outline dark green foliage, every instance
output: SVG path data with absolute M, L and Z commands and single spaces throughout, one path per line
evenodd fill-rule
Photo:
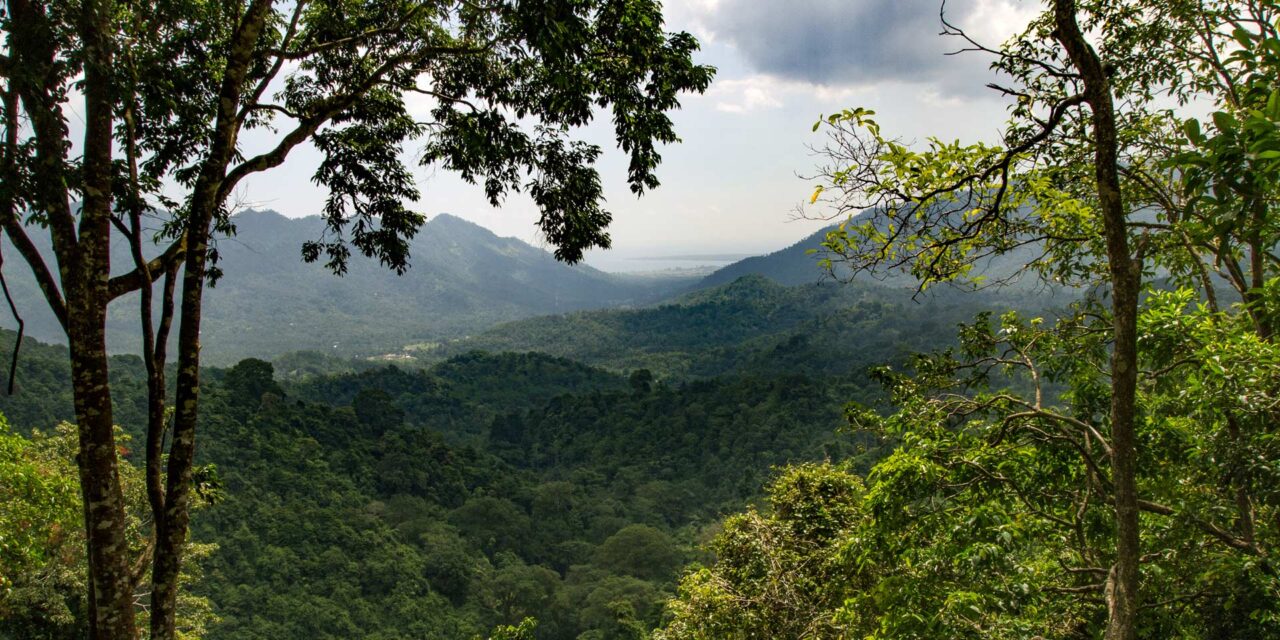
M 626 389 L 626 379 L 569 360 L 535 353 L 507 353 L 495 355 L 473 352 L 445 361 L 428 370 L 409 369 L 390 366 L 357 373 L 347 373 L 326 377 L 314 377 L 290 386 L 289 391 L 294 397 L 335 406 L 360 405 L 361 393 L 372 393 L 384 399 L 412 424 L 427 424 L 454 440 L 468 440 L 486 432 L 494 417 L 502 413 L 539 407 L 555 396 L 566 393 L 585 393 Z
M 625 527 L 607 539 L 597 550 L 597 564 L 617 574 L 627 575 L 650 581 L 663 581 L 671 579 L 683 562 L 683 554 L 671 537 L 660 530 L 647 525 L 637 524 Z
M 446 446 L 438 433 L 423 429 L 399 429 L 382 433 L 373 450 L 378 462 L 373 484 L 380 495 L 408 495 L 425 497 L 440 505 L 448 507 L 458 506 L 466 498 L 467 486 L 462 466 L 466 461 L 464 456 Z
M 351 401 L 352 408 L 362 426 L 371 432 L 380 434 L 402 424 L 405 416 L 404 411 L 395 404 L 393 399 L 387 392 L 377 388 L 365 388 L 358 392 Z
M 533 523 L 520 507 L 506 499 L 489 496 L 479 496 L 471 499 L 449 515 L 449 522 L 460 530 L 464 536 L 479 545 L 482 550 L 491 555 L 499 551 L 519 552 L 525 551 Z
M 654 380 L 652 372 L 647 369 L 638 369 L 632 373 L 629 379 L 629 383 L 634 392 L 641 394 L 647 393 L 651 390 Z
M 514 353 L 490 354 L 482 352 L 473 352 L 451 359 L 433 368 L 433 373 L 447 381 L 456 392 L 481 404 L 506 407 L 512 410 L 540 406 L 556 395 L 567 393 L 577 394 L 622 389 L 624 384 L 620 376 L 616 376 L 565 358 L 548 356 L 541 353 Z
M 432 621 L 434 637 L 470 639 L 497 624 L 514 625 L 530 615 L 539 619 L 537 638 L 630 638 L 654 626 L 700 521 L 706 522 L 752 495 L 769 465 L 818 456 L 840 416 L 832 409 L 837 392 L 806 379 L 707 381 L 676 388 L 658 383 L 647 393 L 636 393 L 623 378 L 547 356 L 472 354 L 420 373 L 391 368 L 308 381 L 285 391 L 328 401 L 332 406 L 292 399 L 263 406 L 243 425 L 210 417 L 208 459 L 238 461 L 226 474 L 228 501 L 195 525 L 198 531 L 236 546 L 236 551 L 211 558 L 217 578 L 206 582 L 209 596 L 233 613 L 211 638 L 249 638 L 260 628 L 275 629 L 283 638 L 306 637 L 315 630 L 300 603 L 329 608 L 325 624 L 398 637 L 423 619 Z M 530 440 L 526 450 L 495 436 L 490 454 L 477 436 L 506 424 L 517 425 L 506 437 Z M 261 532 L 237 524 L 251 522 L 274 523 Z M 277 609 L 249 601 L 250 596 L 275 600 Z M 491 421 L 477 433 L 476 419 Z
M 841 388 L 796 375 L 773 378 L 737 378 L 692 382 L 676 387 L 661 385 L 649 394 L 618 392 L 556 397 L 541 409 L 498 417 L 489 431 L 493 450 L 514 465 L 563 476 L 565 468 L 588 467 L 612 485 L 614 491 L 628 496 L 645 487 L 644 505 L 659 509 L 654 499 L 662 499 L 678 485 L 697 489 L 699 512 L 739 503 L 757 492 L 770 465 L 845 451 L 840 444 L 824 449 L 818 444 L 829 439 L 841 421 L 836 410 Z M 669 513 L 677 511 L 679 502 L 660 505 Z M 672 484 L 654 487 L 654 480 Z M 685 511 L 680 519 L 693 515 Z
M 819 376 L 865 373 L 865 369 L 953 340 L 954 326 L 970 317 L 974 309 L 989 306 L 1027 307 L 1033 303 L 1022 291 L 990 292 L 965 297 L 958 292 L 941 289 L 912 302 L 903 290 L 870 284 L 841 287 L 830 283 L 785 287 L 763 276 L 750 275 L 723 285 L 690 293 L 660 306 L 641 309 L 597 311 L 535 318 L 501 325 L 474 337 L 445 345 L 438 353 L 451 354 L 476 349 L 492 351 L 542 351 L 621 372 L 647 369 L 660 378 L 712 377 L 732 372 L 759 374 L 802 373 Z
M 640 640 L 647 637 L 647 631 L 655 625 L 662 610 L 665 594 L 654 588 L 653 584 L 627 576 L 612 576 L 602 580 L 587 592 L 582 604 L 581 619 L 591 629 L 582 636 L 589 640 L 602 640 L 606 638 L 622 640 Z
M 279 399 L 285 394 L 274 379 L 274 369 L 270 362 L 252 358 L 244 360 L 227 370 L 221 382 L 226 394 L 228 405 L 246 411 L 251 411 L 258 408 L 269 394 Z
M 15 380 L 15 393 L 11 395 L 0 393 L 0 410 L 19 433 L 26 433 L 33 429 L 48 429 L 62 421 L 74 421 L 70 380 L 71 375 L 66 348 L 62 346 L 48 345 L 28 337 L 23 340 Z M 116 420 L 128 433 L 137 434 L 144 426 L 146 413 L 145 400 L 146 375 L 142 360 L 133 356 L 113 356 L 111 360 L 111 386 L 115 403 Z M 7 357 L 12 353 L 16 332 L 0 329 L 0 352 Z
M 422 371 L 391 367 L 278 383 L 270 364 L 257 359 L 206 372 L 200 462 L 218 465 L 224 499 L 192 519 L 195 539 L 219 543 L 196 590 L 211 600 L 223 621 L 208 630 L 210 640 L 376 637 L 474 640 L 500 625 L 518 625 L 526 616 L 539 619 L 533 636 L 542 639 L 635 639 L 659 623 L 662 608 L 705 525 L 754 496 L 771 465 L 852 453 L 852 446 L 834 439 L 839 402 L 853 387 L 796 376 L 726 378 L 679 384 L 638 373 L 630 378 L 547 355 L 469 353 Z M 65 366 L 65 350 L 36 344 L 27 353 L 34 380 L 49 376 L 48 394 L 0 399 L 0 410 L 23 407 L 35 419 L 67 410 L 66 379 L 47 374 Z

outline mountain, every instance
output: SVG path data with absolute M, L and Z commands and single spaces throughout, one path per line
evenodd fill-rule
M 821 251 L 821 245 L 828 231 L 835 227 L 830 227 L 819 231 L 788 247 L 765 255 L 749 257 L 725 266 L 702 279 L 695 287 L 700 288 L 708 288 L 726 284 L 748 275 L 762 276 L 782 285 L 797 285 L 817 283 L 831 278 L 817 265 L 822 256 L 816 253 L 808 253 L 812 250 Z
M 500 322 L 544 314 L 652 303 L 691 283 L 689 278 L 632 278 L 605 273 L 583 265 L 569 266 L 555 260 L 550 253 L 513 238 L 501 238 L 482 227 L 446 213 L 430 219 L 411 242 L 411 269 L 401 277 L 362 255 L 352 257 L 347 275 L 337 278 L 319 264 L 305 264 L 299 255 L 302 242 L 321 237 L 325 227 L 319 216 L 291 220 L 271 211 L 249 211 L 233 217 L 237 233 L 217 243 L 225 276 L 206 293 L 203 343 L 209 364 L 226 364 L 247 356 L 268 357 L 295 350 L 315 350 L 339 356 L 366 356 L 475 333 Z M 6 272 L 31 336 L 46 340 L 60 340 L 60 330 L 47 310 L 25 266 L 13 258 Z M 135 351 L 137 298 L 131 296 L 114 302 L 109 313 L 112 351 Z M 113 264 L 119 273 L 132 265 L 123 241 L 113 248 Z M 12 328 L 12 321 L 6 317 L 0 324 Z
M 838 226 L 832 225 L 816 232 L 789 247 L 765 255 L 750 257 L 728 265 L 704 277 L 694 288 L 714 287 L 728 283 L 747 275 L 761 275 L 783 285 L 800 285 L 834 280 L 833 276 L 818 264 L 821 259 L 831 256 L 822 246 L 827 234 Z M 1039 284 L 1033 276 L 1017 277 L 1023 266 L 1039 257 L 1040 246 L 1034 243 L 1002 254 L 977 260 L 974 274 L 986 277 L 988 281 L 1006 282 L 1006 288 L 1027 290 L 1037 288 Z M 880 271 L 872 275 L 859 274 L 858 278 L 896 289 L 916 289 L 917 282 L 910 275 L 895 271 Z M 837 264 L 835 275 L 841 280 L 850 279 L 851 272 Z

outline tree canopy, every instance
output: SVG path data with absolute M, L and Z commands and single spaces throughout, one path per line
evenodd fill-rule
M 200 325 L 204 286 L 221 276 L 217 238 L 234 234 L 229 200 L 246 178 L 282 165 L 295 149 L 310 142 L 322 155 L 312 179 L 330 192 L 322 212 L 326 231 L 301 247 L 302 257 L 342 274 L 353 249 L 401 273 L 409 266 L 408 243 L 424 220 L 409 207 L 421 195 L 404 158 L 415 144 L 422 160 L 480 184 L 495 207 L 511 191 L 526 191 L 541 211 L 539 226 L 561 260 L 577 263 L 589 247 L 608 247 L 610 214 L 601 206 L 602 186 L 594 164 L 603 150 L 575 138 L 575 131 L 607 111 L 618 147 L 629 157 L 628 184 L 637 195 L 658 185 L 659 146 L 678 140 L 667 112 L 678 107 L 680 94 L 707 89 L 713 70 L 691 60 L 698 43 L 688 34 L 665 32 L 657 2 L 622 0 L 499 2 L 367 0 L 275 0 L 142 2 L 10 0 L 0 19 L 6 50 L 0 61 L 5 135 L 0 160 L 0 225 L 32 271 L 51 310 L 67 333 L 81 446 L 79 470 L 86 513 L 93 637 L 132 638 L 137 634 L 123 527 L 125 508 L 119 477 L 105 339 L 107 306 L 129 292 L 140 291 L 139 318 L 149 394 L 146 475 L 155 531 L 151 607 L 152 638 L 171 638 L 183 544 L 187 535 L 200 385 Z M 132 264 L 123 274 L 111 271 L 110 246 L 117 237 L 129 244 Z M 171 331 L 176 331 L 176 385 L 169 405 L 166 367 Z M 48 233 L 57 265 L 51 268 L 30 238 L 31 233 Z M 71 109 L 83 115 L 83 133 L 67 125 Z M 425 114 L 409 107 L 409 98 L 428 100 Z M 251 135 L 265 141 L 259 153 L 247 149 Z
M 987 48 L 946 23 L 969 47 L 988 53 L 1009 81 L 992 87 L 1013 101 L 1001 144 L 969 144 L 933 139 L 917 147 L 891 138 L 867 109 L 849 109 L 818 122 L 830 132 L 829 163 L 813 196 L 852 217 L 827 236 L 828 268 L 906 270 L 925 285 L 959 280 L 985 287 L 984 260 L 1030 248 L 1029 275 L 1083 286 L 1084 298 L 1053 316 L 983 314 L 960 329 L 960 345 L 878 373 L 892 395 L 889 413 L 851 404 L 850 426 L 880 435 L 894 450 L 866 475 L 867 491 L 837 553 L 848 565 L 823 591 L 841 600 L 817 614 L 832 624 L 827 637 L 1265 637 L 1276 634 L 1277 593 L 1274 468 L 1271 364 L 1276 238 L 1270 234 L 1280 185 L 1274 178 L 1276 111 L 1277 7 L 1273 2 L 1135 2 L 1053 2 L 1024 32 L 998 48 Z M 722 597 L 689 575 L 677 611 Z M 770 570 L 751 579 L 750 588 L 780 577 Z

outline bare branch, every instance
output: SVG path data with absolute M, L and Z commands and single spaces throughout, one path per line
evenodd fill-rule
M 185 257 L 186 245 L 186 234 L 171 243 L 161 255 L 146 263 L 146 269 L 140 269 L 136 268 L 128 273 L 113 277 L 108 281 L 108 296 L 110 301 L 137 290 L 149 283 L 155 282 L 159 276 L 181 264 Z
M 3 222 L 4 231 L 30 268 L 50 308 L 65 332 L 68 326 L 67 312 L 66 305 L 57 281 L 47 265 L 43 257 L 27 235 L 21 223 L 12 218 Z

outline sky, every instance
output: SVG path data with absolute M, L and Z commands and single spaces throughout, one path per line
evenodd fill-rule
M 823 114 L 858 106 L 874 109 L 885 132 L 912 141 L 930 136 L 966 140 L 995 140 L 1006 103 L 984 85 L 995 79 L 988 70 L 991 59 L 980 54 L 945 55 L 963 46 L 957 39 L 939 36 L 941 0 L 670 0 L 663 6 L 669 31 L 691 31 L 703 45 L 695 61 L 717 67 L 716 79 L 705 95 L 688 95 L 672 118 L 683 142 L 664 148 L 660 188 L 637 199 L 625 183 L 626 158 L 613 143 L 607 120 L 582 130 L 582 137 L 607 149 L 600 166 L 612 226 L 613 250 L 590 252 L 586 262 L 609 270 L 639 269 L 644 263 L 634 258 L 697 254 L 755 254 L 784 248 L 824 226 L 822 221 L 795 219 L 795 208 L 812 192 L 813 184 L 799 177 L 818 163 L 809 148 L 822 142 L 811 126 Z M 525 196 L 512 196 L 499 208 L 491 207 L 479 189 L 446 172 L 418 169 L 423 200 L 414 208 L 430 216 L 444 211 L 471 220 L 498 233 L 545 247 L 536 227 L 537 210 Z M 270 208 L 293 218 L 318 213 L 326 195 L 309 180 L 318 158 L 313 149 L 298 149 L 284 166 L 246 182 L 234 197 L 245 207 Z M 980 42 L 994 46 L 1022 28 L 1040 5 L 1034 0 L 947 0 L 946 16 Z

